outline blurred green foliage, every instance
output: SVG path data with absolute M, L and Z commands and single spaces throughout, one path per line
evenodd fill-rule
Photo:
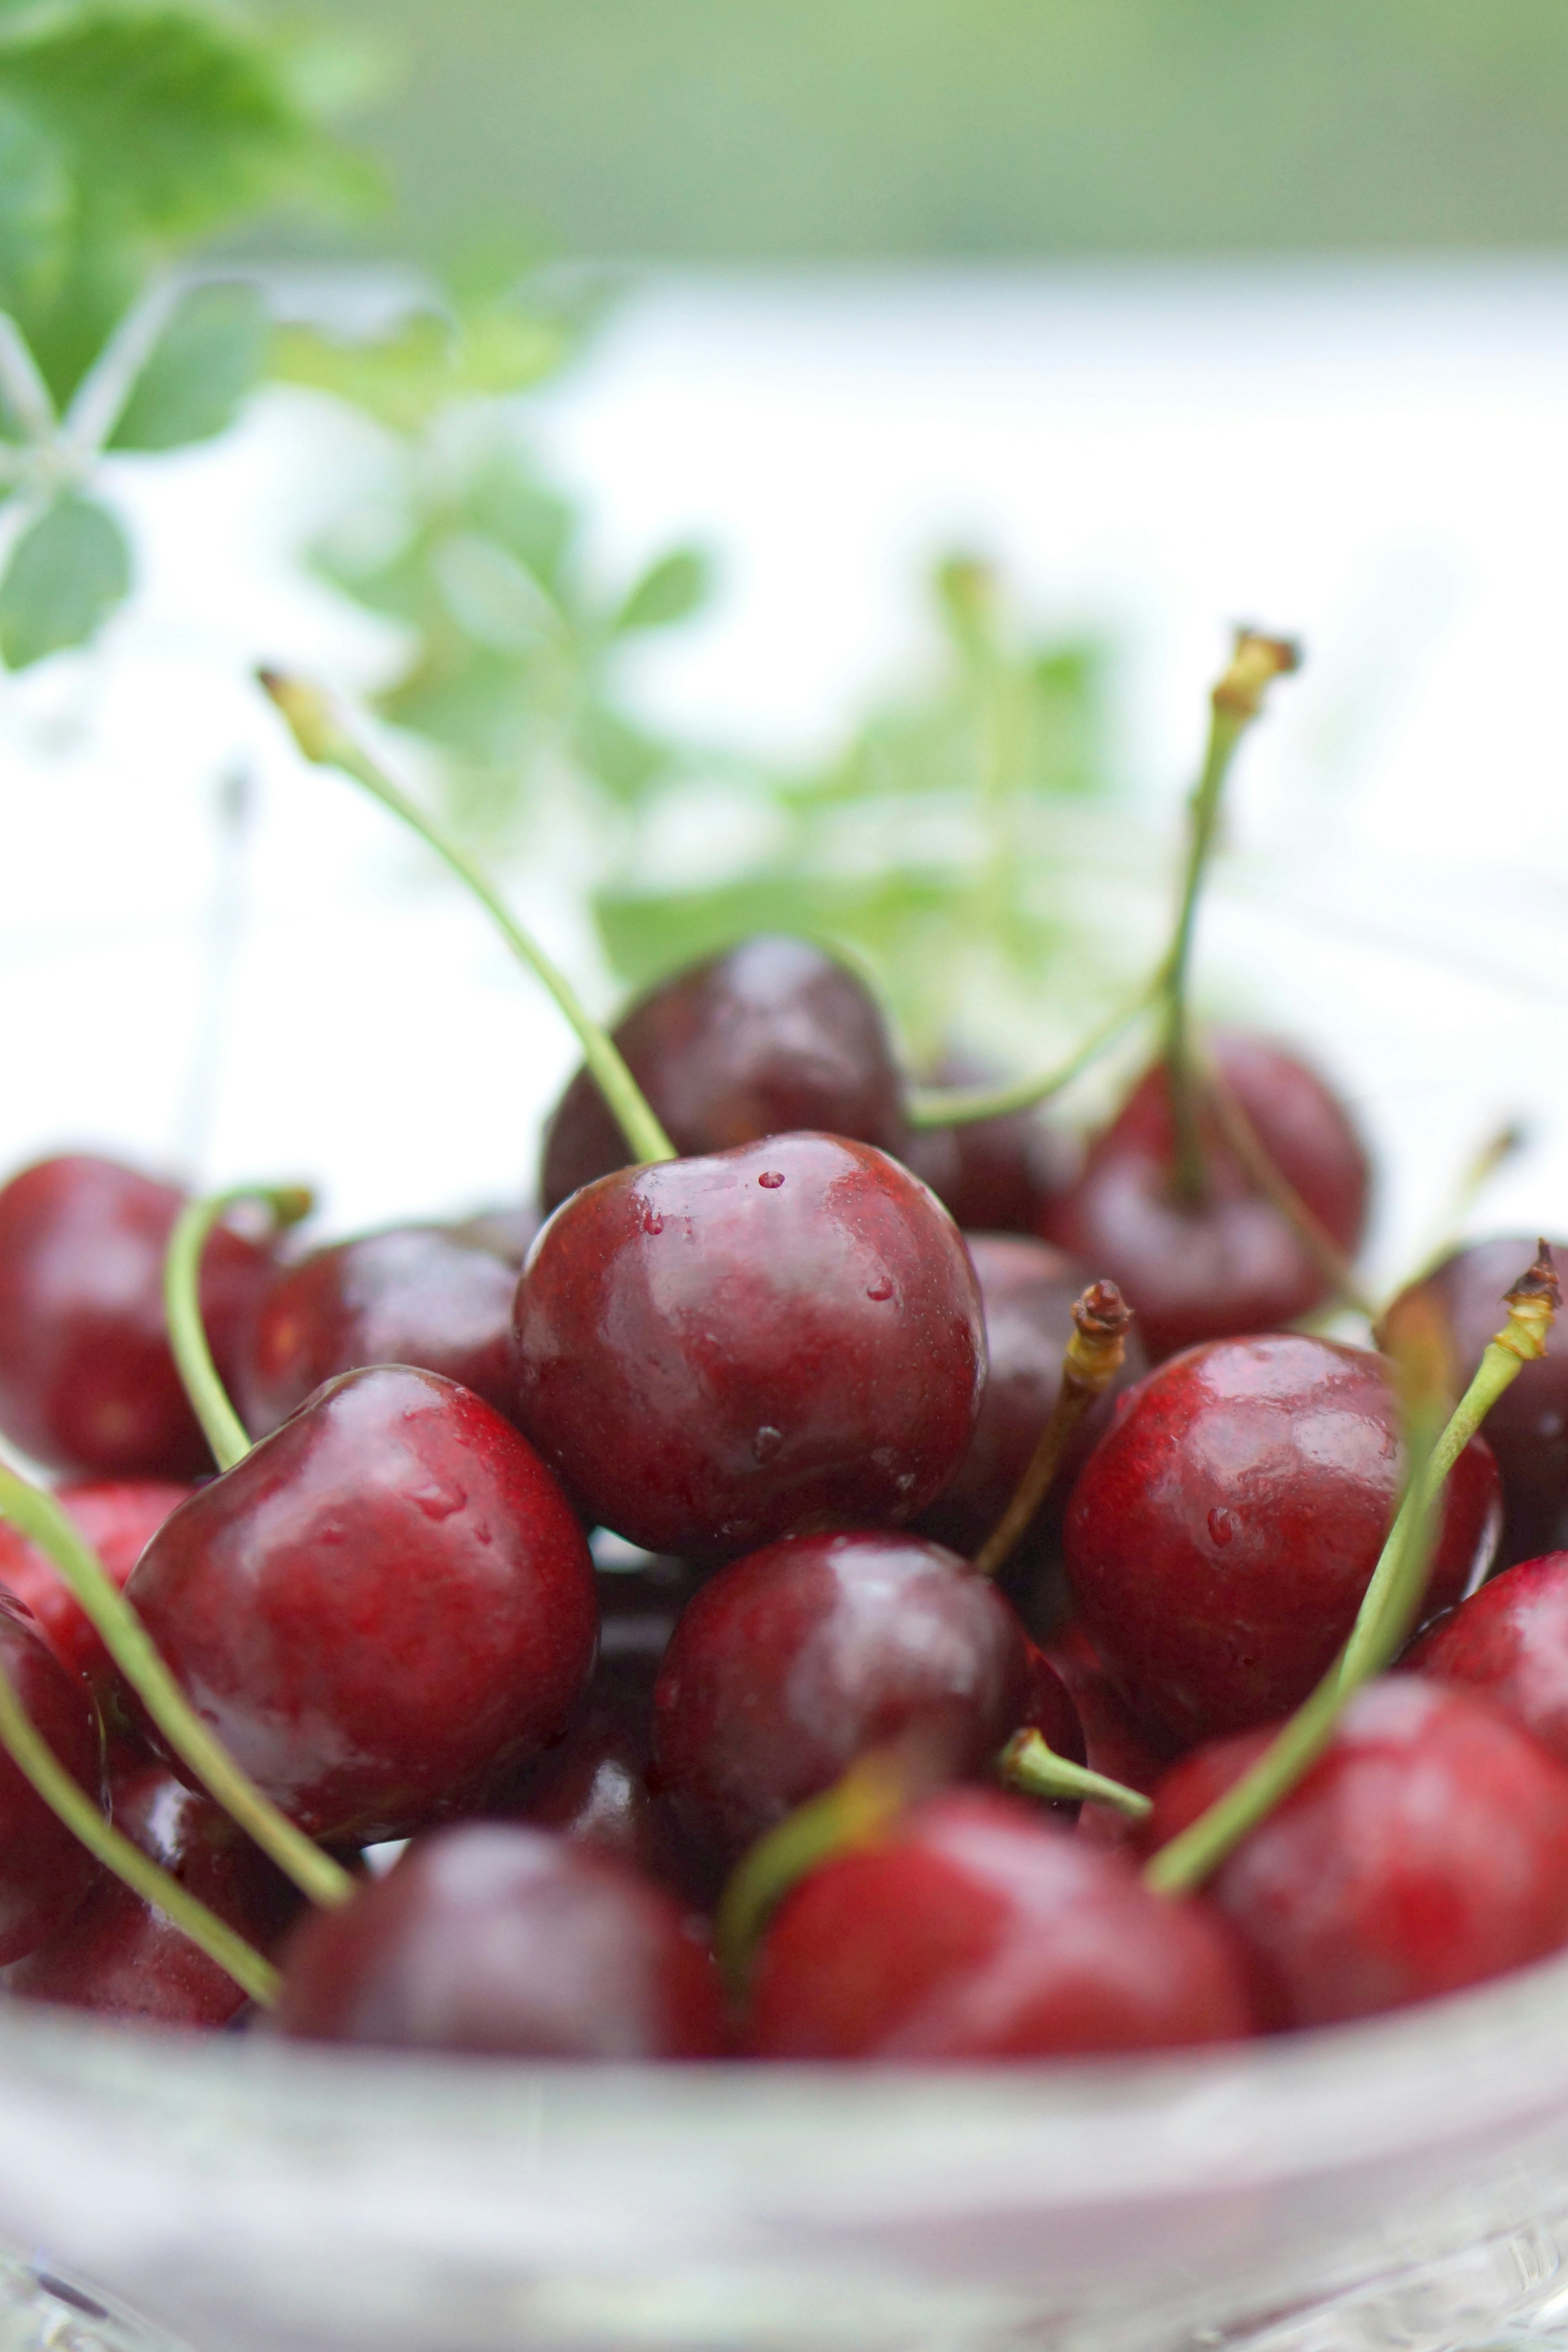
M 398 236 L 411 248 L 439 257 L 486 221 L 543 222 L 569 251 L 652 257 L 964 256 L 1559 242 L 1568 229 L 1568 12 L 1559 0 L 329 0 L 335 15 L 401 43 L 405 76 L 372 131 L 404 198 Z

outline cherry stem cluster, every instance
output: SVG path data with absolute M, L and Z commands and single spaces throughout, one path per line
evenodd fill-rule
M 1107 1804 L 1134 1821 L 1145 1818 L 1152 1808 L 1150 1797 L 1063 1757 L 1051 1748 L 1038 1729 L 1029 1727 L 1013 1736 L 997 1759 L 997 1771 L 1005 1781 L 1026 1794 L 1047 1801 L 1073 1800 Z
M 1458 1456 L 1524 1363 L 1542 1358 L 1561 1296 L 1549 1251 L 1542 1242 L 1538 1258 L 1507 1296 L 1508 1319 L 1489 1343 L 1466 1394 L 1444 1424 L 1446 1343 L 1434 1309 L 1425 1328 L 1413 1314 L 1402 1320 L 1397 1364 L 1405 1389 L 1407 1454 L 1412 1465 L 1405 1496 L 1345 1645 L 1314 1690 L 1237 1783 L 1152 1858 L 1143 1874 L 1151 1889 L 1168 1895 L 1187 1893 L 1204 1882 L 1240 1841 L 1286 1797 L 1327 1748 L 1342 1708 L 1353 1692 L 1392 1663 L 1416 1620 L 1426 1587 L 1444 1486 Z
M 249 1450 L 251 1442 L 223 1386 L 207 1341 L 200 1308 L 200 1266 L 205 1243 L 213 1228 L 234 1206 L 256 1202 L 269 1209 L 278 1225 L 286 1227 L 301 1221 L 313 1208 L 313 1195 L 304 1187 L 273 1188 L 243 1187 L 188 1202 L 175 1223 L 165 1256 L 163 1288 L 166 1324 L 172 1350 L 185 1393 L 220 1470 L 232 1468 Z
M 0 1514 L 47 1553 L 169 1746 L 210 1795 L 310 1900 L 322 1905 L 342 1904 L 353 1892 L 353 1881 L 346 1872 L 285 1816 L 231 1757 L 191 1708 L 131 1602 L 120 1592 L 93 1551 L 54 1497 L 6 1469 L 0 1468 Z
M 518 921 L 480 866 L 451 835 L 409 797 L 342 724 L 326 696 L 309 683 L 263 669 L 259 680 L 287 722 L 302 754 L 313 763 L 336 767 L 368 791 L 432 849 L 489 915 L 514 956 L 542 983 L 578 1037 L 584 1055 L 637 1161 L 645 1164 L 675 1159 L 677 1152 L 614 1042 L 586 1009 L 565 975 Z
M 41 1798 L 89 1851 L 146 1903 L 163 1912 L 260 2006 L 271 2006 L 276 1999 L 278 1971 L 237 1933 L 114 1827 L 60 1762 L 27 1715 L 8 1675 L 0 1667 L 0 1743 Z
M 973 1560 L 974 1573 L 990 1577 L 1001 1568 L 1030 1525 L 1060 1467 L 1072 1437 L 1089 1407 L 1121 1370 L 1132 1313 L 1114 1283 L 1104 1279 L 1090 1285 L 1072 1305 L 1073 1331 L 1064 1353 L 1060 1384 L 1053 1407 L 1005 1514 Z

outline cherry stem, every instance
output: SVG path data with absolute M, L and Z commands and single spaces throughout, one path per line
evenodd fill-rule
M 146 1903 L 163 1913 L 210 1958 L 225 1970 L 253 2000 L 265 2007 L 274 2004 L 279 1979 L 277 1970 L 240 1936 L 114 1827 L 60 1762 L 27 1715 L 8 1675 L 0 1665 L 0 1743 L 45 1803 L 107 1869 Z
M 1198 1111 L 1199 1083 L 1187 995 L 1197 907 L 1213 850 L 1225 784 L 1240 740 L 1260 713 L 1266 690 L 1273 679 L 1300 667 L 1300 651 L 1291 644 L 1244 628 L 1237 630 L 1231 662 L 1212 690 L 1210 732 L 1204 766 L 1190 799 L 1188 855 L 1172 942 L 1161 971 L 1160 989 L 1164 1003 L 1164 1052 L 1175 1140 L 1173 1188 L 1176 1198 L 1193 1205 L 1204 1197 L 1205 1178 Z
M 264 669 L 258 674 L 261 684 L 279 709 L 304 756 L 313 763 L 336 767 L 367 790 L 427 845 L 488 912 L 515 957 L 542 983 L 577 1035 L 584 1055 L 637 1161 L 644 1164 L 672 1160 L 679 1156 L 613 1040 L 588 1012 L 565 975 L 519 923 L 482 869 L 458 843 L 414 803 L 342 724 L 326 696 L 307 682 Z
M 1002 1086 L 945 1089 L 910 1087 L 905 1097 L 905 1114 L 910 1125 L 919 1129 L 970 1124 L 1026 1110 L 1062 1092 L 1112 1045 L 1162 994 L 1164 983 L 1164 965 L 1141 984 L 1137 992 L 1092 1029 L 1068 1060 L 1047 1072 Z
M 1184 1894 L 1200 1885 L 1295 1786 L 1325 1749 L 1349 1696 L 1392 1662 L 1416 1620 L 1427 1579 L 1444 1485 L 1458 1455 L 1524 1363 L 1542 1358 L 1561 1295 L 1548 1249 L 1542 1242 L 1539 1257 L 1507 1296 L 1508 1320 L 1489 1344 L 1466 1394 L 1444 1425 L 1446 1339 L 1436 1308 L 1415 1309 L 1402 1320 L 1398 1365 L 1405 1392 L 1406 1447 L 1412 1466 L 1405 1494 L 1346 1644 L 1311 1694 L 1238 1782 L 1152 1857 L 1144 1872 L 1145 1883 L 1159 1894 Z
M 940 1777 L 931 1758 L 915 1742 L 898 1741 L 867 1751 L 827 1790 L 803 1803 L 751 1846 L 728 1878 L 714 1916 L 715 1951 L 731 1997 L 739 2000 L 744 1992 L 754 1951 L 770 1917 L 796 1883 L 818 1864 L 838 1854 L 877 1843 L 886 1828 Z
M 1134 1318 L 1115 1284 L 1108 1280 L 1093 1283 L 1072 1305 L 1073 1331 L 1064 1353 L 1060 1385 L 1049 1416 L 1002 1518 L 973 1560 L 973 1572 L 984 1577 L 995 1574 L 1027 1529 L 1058 1471 L 1071 1438 L 1092 1402 L 1102 1394 L 1122 1366 L 1127 1333 Z
M 997 1759 L 997 1769 L 1003 1780 L 1025 1793 L 1047 1801 L 1078 1800 L 1109 1804 L 1135 1821 L 1146 1817 L 1152 1808 L 1150 1797 L 1072 1761 L 1053 1751 L 1038 1730 L 1031 1727 L 1014 1735 Z
M 1354 1265 L 1282 1171 L 1263 1141 L 1247 1110 L 1217 1066 L 1211 1066 L 1204 1074 L 1207 1095 L 1223 1136 L 1251 1179 L 1289 1223 L 1331 1286 L 1336 1297 L 1372 1322 L 1376 1320 L 1377 1307 L 1360 1282 Z
M 0 1514 L 47 1553 L 164 1738 L 211 1796 L 310 1900 L 328 1906 L 348 1901 L 355 1887 L 350 1875 L 280 1811 L 229 1755 L 194 1712 L 151 1640 L 136 1611 L 108 1577 L 95 1553 L 52 1496 L 0 1466 Z
M 165 1255 L 163 1284 L 165 1317 L 172 1351 L 187 1397 L 220 1470 L 229 1470 L 249 1452 L 251 1441 L 223 1387 L 206 1337 L 200 1308 L 200 1263 L 213 1226 L 236 1205 L 257 1202 L 269 1208 L 279 1227 L 287 1227 L 307 1217 L 314 1204 L 311 1192 L 302 1187 L 268 1189 L 243 1187 L 188 1202 L 175 1222 Z

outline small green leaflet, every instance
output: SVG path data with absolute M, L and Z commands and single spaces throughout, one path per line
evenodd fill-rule
M 216 284 L 197 288 L 183 300 L 149 357 L 108 445 L 113 450 L 160 451 L 216 436 L 233 422 L 240 404 L 259 376 L 267 356 L 268 325 L 259 294 L 244 284 Z
M 84 643 L 128 593 L 132 576 L 130 551 L 121 526 L 100 504 L 73 493 L 58 499 L 18 539 L 0 585 L 0 656 L 12 670 L 27 667 L 52 653 Z

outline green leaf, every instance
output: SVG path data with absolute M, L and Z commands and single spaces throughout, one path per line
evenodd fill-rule
M 76 202 L 61 151 L 31 113 L 0 87 L 0 305 L 14 310 L 50 299 L 58 290 L 65 271 Z
M 20 669 L 57 651 L 86 642 L 129 591 L 132 575 L 130 551 L 119 523 L 100 504 L 73 493 L 59 499 L 16 542 L 0 585 L 0 656 L 12 670 Z
M 198 287 L 180 304 L 144 366 L 108 446 L 118 450 L 161 451 L 214 436 L 226 429 L 260 373 L 266 356 L 268 330 L 263 304 L 256 289 L 240 283 Z
M 403 320 L 393 332 L 377 340 L 346 343 L 303 326 L 285 327 L 274 340 L 270 372 L 281 380 L 327 392 L 360 406 L 396 432 L 416 434 L 453 401 L 500 396 L 530 387 L 558 368 L 574 340 L 570 323 L 509 302 L 494 304 L 455 320 L 426 310 Z
M 710 591 L 710 565 L 702 551 L 688 548 L 676 550 L 656 562 L 633 586 L 615 618 L 614 626 L 617 634 L 668 626 L 689 616 L 705 602 Z

